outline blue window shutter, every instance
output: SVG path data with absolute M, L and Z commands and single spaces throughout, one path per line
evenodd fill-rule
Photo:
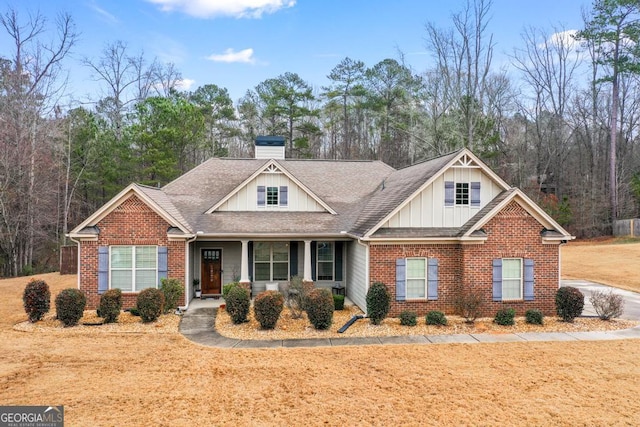
M 106 246 L 100 246 L 98 249 L 98 294 L 102 294 L 108 290 L 109 264 L 109 248 Z
M 286 186 L 280 186 L 279 191 L 279 205 L 282 206 L 287 206 L 288 204 L 288 187 Z
M 445 181 L 445 206 L 453 206 L 455 201 L 455 185 L 453 181 Z
M 312 281 L 316 281 L 317 258 L 317 242 L 312 240 L 311 245 L 311 255 Z
M 161 285 L 161 279 L 167 278 L 168 270 L 168 250 L 166 246 L 159 246 L 157 249 L 157 255 L 158 285 L 159 289 Z
M 396 261 L 396 301 L 406 301 L 406 258 L 398 258 Z
M 502 259 L 494 259 L 493 262 L 493 301 L 502 301 Z
M 524 259 L 524 293 L 523 297 L 525 301 L 530 301 L 534 300 L 534 263 L 533 259 Z
M 292 277 L 298 274 L 298 241 L 290 241 L 289 244 L 289 249 L 290 271 L 290 276 Z
M 439 266 L 438 259 L 434 258 L 428 258 L 427 279 L 427 300 L 438 300 L 438 270 Z
M 343 281 L 343 243 L 345 242 L 339 241 L 334 242 L 335 252 L 334 254 L 335 258 L 334 263 L 335 261 L 334 269 L 335 267 L 335 281 Z
M 257 189 L 257 205 L 260 206 L 265 206 L 266 204 L 266 187 L 264 186 L 258 186 Z
M 471 201 L 470 203 L 472 207 L 479 207 L 480 205 L 480 182 L 472 182 L 470 183 L 471 193 Z

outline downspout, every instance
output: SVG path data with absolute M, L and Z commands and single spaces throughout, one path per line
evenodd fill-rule
M 81 262 L 80 264 L 81 254 L 81 245 L 79 240 L 75 240 L 74 238 L 69 235 L 67 235 L 68 238 L 77 245 L 78 249 L 77 260 L 77 289 L 80 290 L 80 270 Z
M 189 280 L 191 272 L 190 274 L 191 269 L 189 245 L 197 239 L 197 233 L 191 238 L 185 240 L 185 297 L 185 304 L 183 307 L 179 307 L 180 310 L 183 311 L 187 310 L 189 305 L 191 292 L 191 285 Z

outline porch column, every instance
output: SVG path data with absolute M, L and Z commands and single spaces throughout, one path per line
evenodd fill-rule
M 241 272 L 240 283 L 250 283 L 249 274 L 249 261 L 248 246 L 249 240 L 241 240 L 242 247 L 241 254 Z
M 303 281 L 312 281 L 312 274 L 311 245 L 311 240 L 304 240 L 304 264 Z

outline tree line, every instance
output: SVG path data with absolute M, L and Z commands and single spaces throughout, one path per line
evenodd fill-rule
M 65 234 L 132 181 L 159 187 L 213 156 L 226 157 L 251 157 L 256 135 L 280 135 L 286 137 L 288 158 L 352 159 L 377 159 L 399 168 L 464 147 L 472 149 L 512 185 L 520 187 L 576 236 L 587 237 L 610 233 L 613 219 L 638 215 L 640 195 L 640 158 L 638 152 L 638 121 L 640 117 L 640 5 L 634 0 L 595 0 L 579 32 L 560 27 L 522 29 L 522 47 L 511 51 L 509 66 L 500 68 L 493 63 L 495 43 L 489 29 L 491 0 L 468 0 L 463 10 L 453 14 L 450 27 L 441 28 L 430 22 L 425 23 L 425 45 L 434 60 L 428 70 L 413 70 L 403 54 L 368 65 L 356 59 L 345 57 L 327 72 L 328 86 L 316 87 L 293 71 L 262 81 L 234 103 L 226 88 L 209 83 L 192 91 L 178 90 L 183 77 L 177 67 L 132 51 L 123 40 L 108 43 L 98 55 L 81 60 L 101 86 L 100 95 L 89 104 L 61 105 L 62 96 L 68 96 L 64 78 L 78 35 L 71 15 L 61 14 L 52 22 L 38 13 L 23 20 L 11 7 L 0 16 L 1 27 L 13 45 L 0 58 L 0 275 L 28 274 L 57 266 L 59 246 L 69 244 Z

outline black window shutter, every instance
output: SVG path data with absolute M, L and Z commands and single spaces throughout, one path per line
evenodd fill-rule
M 312 276 L 312 281 L 316 281 L 317 255 L 316 257 L 317 251 L 317 242 L 312 240 L 311 245 L 311 262 L 312 272 L 311 270 Z
M 344 242 L 340 241 L 335 241 L 335 266 L 334 264 L 335 271 L 335 281 L 343 281 L 343 246 Z
M 249 270 L 249 280 L 253 281 L 253 269 L 254 265 L 253 254 L 253 241 L 249 241 L 248 244 L 248 261 L 247 259 Z
M 292 277 L 298 275 L 298 241 L 291 241 L 289 243 L 290 251 L 289 249 L 290 269 L 290 276 Z

